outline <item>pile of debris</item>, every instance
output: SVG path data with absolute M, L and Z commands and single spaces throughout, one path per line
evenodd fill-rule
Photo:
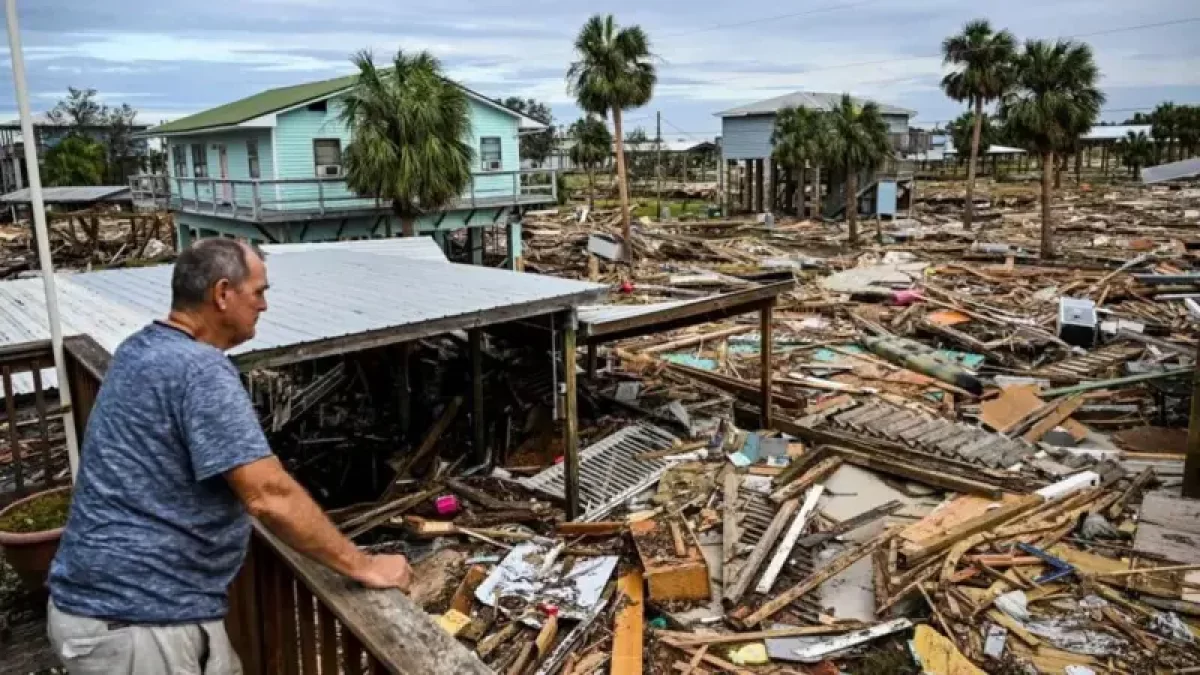
M 176 238 L 173 221 L 169 213 L 139 213 L 110 210 L 87 210 L 76 212 L 47 212 L 52 258 L 57 269 L 86 270 L 96 268 L 163 262 L 173 258 Z M 16 223 L 0 225 L 0 280 L 11 278 L 38 269 L 38 258 L 31 221 L 23 220 Z
M 528 270 L 613 281 L 615 303 L 669 303 L 796 278 L 771 314 L 773 424 L 761 430 L 754 394 L 763 380 L 760 323 L 736 318 L 599 347 L 595 375 L 581 379 L 580 519 L 565 520 L 554 388 L 529 395 L 531 381 L 551 378 L 493 336 L 487 340 L 494 392 L 509 391 L 518 398 L 495 401 L 508 441 L 495 469 L 453 462 L 461 442 L 409 444 L 437 461 L 405 473 L 377 500 L 333 510 L 342 528 L 375 550 L 405 550 L 416 566 L 414 600 L 498 673 L 760 672 L 784 673 L 1187 672 L 1200 654 L 1200 504 L 1178 498 L 1200 309 L 1200 275 L 1193 270 L 1195 192 L 1072 194 L 1060 229 L 1061 263 L 1033 262 L 1037 216 L 1032 198 L 999 194 L 980 209 L 985 228 L 968 233 L 952 217 L 954 197 L 932 186 L 909 220 L 880 224 L 867 250 L 848 250 L 843 225 L 808 222 L 699 221 L 640 224 L 630 242 L 621 242 L 616 213 L 546 215 L 525 227 Z M 453 438 L 454 388 L 449 386 L 424 420 L 428 432 Z M 631 270 L 615 264 L 628 244 L 637 262 Z

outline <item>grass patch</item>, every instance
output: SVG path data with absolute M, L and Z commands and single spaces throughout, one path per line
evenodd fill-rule
M 673 200 L 663 199 L 662 204 L 669 207 L 672 219 L 685 217 L 698 218 L 706 218 L 710 203 L 703 200 Z M 631 215 L 635 219 L 645 216 L 657 220 L 657 200 L 635 199 L 631 201 Z M 619 209 L 619 199 L 597 199 L 595 203 L 597 209 Z
M 55 529 L 65 526 L 71 498 L 69 490 L 40 496 L 12 509 L 0 516 L 0 531 L 15 533 L 32 533 Z

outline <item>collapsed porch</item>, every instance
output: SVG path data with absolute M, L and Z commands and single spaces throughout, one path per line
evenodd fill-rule
M 407 373 L 411 353 L 432 345 L 435 355 L 448 343 L 462 350 L 467 389 L 449 392 L 454 410 L 463 409 L 464 424 L 445 435 L 464 440 L 460 455 L 473 463 L 488 459 L 484 374 L 492 364 L 489 331 L 524 334 L 551 356 L 564 355 L 561 372 L 574 374 L 574 307 L 604 291 L 598 285 L 448 263 L 429 239 L 397 239 L 353 243 L 351 250 L 321 244 L 268 254 L 273 306 L 261 319 L 257 337 L 230 354 L 261 403 L 262 374 L 309 368 L 319 381 L 349 362 L 363 372 L 363 359 L 385 364 L 403 354 L 401 371 Z M 245 567 L 231 590 L 230 632 L 249 672 L 277 672 L 299 668 L 301 654 L 353 673 L 365 659 L 371 668 L 396 672 L 429 672 L 450 665 L 455 672 L 486 672 L 482 665 L 399 592 L 365 591 L 302 557 L 260 528 Z M 115 345 L 146 323 L 164 315 L 169 304 L 171 266 L 61 276 L 66 332 L 82 334 L 68 340 L 67 354 L 77 425 L 82 429 Z M 29 352 L 37 344 L 8 348 L 3 354 L 3 381 L 9 409 L 30 391 L 36 391 L 40 434 L 52 436 L 54 415 L 64 412 L 44 406 L 44 390 L 57 385 L 46 354 Z M 49 440 L 33 447 L 45 451 L 34 454 L 14 440 L 14 468 L 38 469 L 17 480 L 16 491 L 27 492 L 67 480 L 65 467 L 53 466 Z M 564 453 L 569 457 L 577 452 L 574 390 L 569 385 L 558 405 Z M 44 328 L 44 314 L 33 304 L 1 331 L 5 338 L 36 337 Z M 401 400 L 415 412 L 422 407 L 444 432 L 449 407 L 429 400 L 403 382 Z M 290 399 L 285 405 L 260 408 L 268 432 L 286 429 L 291 414 L 303 415 L 303 401 Z M 416 442 L 435 434 L 424 426 L 413 423 L 411 435 L 394 437 L 396 448 L 409 447 L 412 456 L 429 449 Z M 395 499 L 400 481 L 385 475 L 383 505 Z M 16 296 L 25 283 L 13 281 L 5 292 Z M 283 452 L 290 469 L 300 464 Z M 551 362 L 544 374 L 560 370 Z

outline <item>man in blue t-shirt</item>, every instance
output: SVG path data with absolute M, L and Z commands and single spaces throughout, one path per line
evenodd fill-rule
M 59 658 L 70 673 L 241 673 L 241 667 L 223 627 L 229 586 L 244 560 L 251 528 L 250 514 L 296 550 L 369 587 L 406 589 L 411 574 L 404 556 L 367 556 L 342 534 L 271 452 L 237 371 L 223 352 L 254 337 L 258 316 L 266 310 L 267 268 L 256 250 L 228 239 L 208 239 L 194 244 L 179 256 L 172 276 L 172 308 L 166 320 L 147 325 L 117 348 L 87 424 L 68 523 L 50 573 L 49 636 Z

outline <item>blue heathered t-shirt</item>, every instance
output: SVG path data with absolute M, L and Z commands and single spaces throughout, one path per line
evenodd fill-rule
M 68 522 L 50 572 L 51 599 L 63 612 L 127 623 L 170 624 L 202 622 L 222 618 L 227 610 L 227 589 L 244 559 L 251 527 L 248 516 L 222 474 L 272 453 L 235 367 L 223 352 L 167 325 L 154 322 L 125 340 L 116 350 L 88 421 Z

